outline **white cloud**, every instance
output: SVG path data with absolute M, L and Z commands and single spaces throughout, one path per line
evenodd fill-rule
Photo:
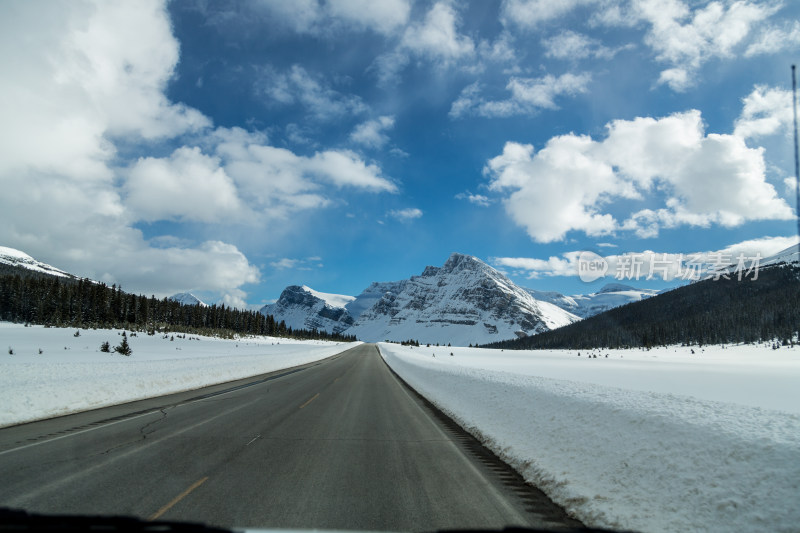
M 309 271 L 315 268 L 321 268 L 324 266 L 321 262 L 321 257 L 310 257 L 305 259 L 283 258 L 279 259 L 278 261 L 270 262 L 270 266 L 278 270 L 292 270 Z
M 125 188 L 127 193 L 126 206 L 136 213 L 136 218 L 145 221 L 175 219 L 204 222 L 211 222 L 227 219 L 241 219 L 244 207 L 238 197 L 235 185 L 231 179 L 219 165 L 219 159 L 203 155 L 199 148 L 183 147 L 175 150 L 169 158 L 140 158 L 131 170 Z
M 422 21 L 408 24 L 405 28 L 398 44 L 395 49 L 379 56 L 375 59 L 374 66 L 381 84 L 385 85 L 396 79 L 399 73 L 408 65 L 412 58 L 424 59 L 439 66 L 448 67 L 457 62 L 473 58 L 476 52 L 476 46 L 470 37 L 460 34 L 457 28 L 459 21 L 458 14 L 449 1 L 439 1 L 432 6 Z
M 173 74 L 179 48 L 171 33 L 164 7 L 160 2 L 142 2 L 135 5 L 77 2 L 48 5 L 49 17 L 41 17 L 41 9 L 29 3 L 6 4 L 0 26 L 0 100 L 0 115 L 4 118 L 0 132 L 0 173 L 14 169 L 31 169 L 68 175 L 81 180 L 111 178 L 106 164 L 116 153 L 108 137 L 122 135 L 150 139 L 198 130 L 208 125 L 208 120 L 195 110 L 168 102 L 162 91 Z M 115 24 L 122 25 L 115 31 L 108 31 Z
M 411 7 L 409 0 L 382 0 L 377 2 L 373 0 L 336 0 L 325 3 L 328 15 L 383 34 L 391 34 L 405 25 L 409 17 Z
M 487 196 L 478 194 L 473 194 L 467 190 L 466 192 L 460 193 L 455 196 L 455 199 L 466 200 L 473 204 L 485 207 L 490 205 L 491 201 Z
M 459 34 L 456 27 L 458 23 L 458 15 L 452 6 L 447 2 L 437 2 L 427 14 L 422 24 L 413 24 L 406 29 L 401 42 L 401 47 L 418 55 L 447 63 L 475 53 L 475 46 L 471 38 Z
M 300 33 L 304 33 L 316 31 L 318 21 L 322 13 L 322 8 L 317 0 L 294 0 L 290 2 L 283 0 L 262 0 L 257 4 L 257 8 L 267 10 L 271 16 L 276 18 L 285 24 L 294 31 Z
M 603 256 L 609 266 L 606 277 L 613 278 L 618 275 L 625 279 L 632 279 L 635 272 L 640 274 L 638 279 L 644 280 L 649 276 L 653 279 L 671 281 L 687 275 L 687 263 L 692 263 L 705 268 L 737 263 L 739 257 L 745 258 L 745 266 L 750 267 L 750 261 L 758 257 L 764 259 L 797 244 L 797 236 L 785 237 L 779 236 L 748 240 L 729 245 L 719 249 L 702 251 L 688 251 L 680 253 L 666 253 L 649 250 Z M 524 272 L 529 278 L 578 276 L 578 267 L 581 251 L 570 251 L 557 256 L 552 256 L 546 259 L 513 257 L 498 257 L 490 259 L 493 264 Z M 633 264 L 639 265 L 633 269 Z
M 270 263 L 270 267 L 271 266 L 277 269 L 292 269 L 296 267 L 300 261 L 299 259 L 284 258 L 281 259 Z
M 613 216 L 599 212 L 598 204 L 602 203 L 602 196 L 611 194 L 624 195 L 625 189 L 623 182 L 616 178 L 609 165 L 597 161 L 591 152 L 594 148 L 593 141 L 587 137 L 570 135 L 551 139 L 543 150 L 534 156 L 533 146 L 507 142 L 502 154 L 490 160 L 483 171 L 491 178 L 490 189 L 507 195 L 503 201 L 506 211 L 517 224 L 525 228 L 530 236 L 538 242 L 549 242 L 563 239 L 567 231 L 579 230 L 591 235 L 600 235 L 612 232 L 616 225 Z
M 756 85 L 753 91 L 743 99 L 743 109 L 735 124 L 734 134 L 747 139 L 776 134 L 783 130 L 786 134 L 790 134 L 791 130 L 793 112 L 792 107 L 792 95 L 790 91 L 761 85 Z
M 75 1 L 47 5 L 48 17 L 42 17 L 41 6 L 20 2 L 5 5 L 0 27 L 0 113 L 4 117 L 0 135 L 0 181 L 4 193 L 0 197 L 0 241 L 18 247 L 39 258 L 78 274 L 110 282 L 123 282 L 127 290 L 166 295 L 195 286 L 218 292 L 258 280 L 258 272 L 236 247 L 213 240 L 193 247 L 183 244 L 164 246 L 165 239 L 151 245 L 132 224 L 137 220 L 121 197 L 115 169 L 110 166 L 119 138 L 131 143 L 200 131 L 211 122 L 196 110 L 168 101 L 163 91 L 173 76 L 179 47 L 171 32 L 171 25 L 163 2 L 143 1 L 135 4 Z
M 259 68 L 259 78 L 255 85 L 255 89 L 258 94 L 265 96 L 278 105 L 290 105 L 297 104 L 302 105 L 313 118 L 324 121 L 333 119 L 346 115 L 357 115 L 365 112 L 369 109 L 358 96 L 343 94 L 330 87 L 326 80 L 318 76 L 314 76 L 299 65 L 293 65 L 287 72 L 279 72 L 269 66 Z
M 405 208 L 407 209 L 396 210 L 392 210 L 387 213 L 387 215 L 398 220 L 403 221 L 408 221 L 422 217 L 423 213 L 420 209 L 416 208 Z
M 406 0 L 384 0 L 377 2 L 370 0 L 338 0 L 323 2 L 316 0 L 293 0 L 289 2 L 282 0 L 262 0 L 253 6 L 257 10 L 265 10 L 271 19 L 276 19 L 294 32 L 323 36 L 334 30 L 342 28 L 352 31 L 371 30 L 381 34 L 392 34 L 405 25 L 410 13 L 410 2 Z
M 335 189 L 346 187 L 377 192 L 393 192 L 398 189 L 376 166 L 347 151 L 321 151 L 307 157 L 270 146 L 265 135 L 236 128 L 211 128 L 211 121 L 197 110 L 169 101 L 164 92 L 174 74 L 180 52 L 164 2 L 143 0 L 134 4 L 78 1 L 48 4 L 46 18 L 38 5 L 22 2 L 4 4 L 0 25 L 0 99 L 0 185 L 1 241 L 82 276 L 122 284 L 126 289 L 161 296 L 192 289 L 214 292 L 225 298 L 243 300 L 242 285 L 259 281 L 259 272 L 236 246 L 208 237 L 202 242 L 162 234 L 146 240 L 135 224 L 163 220 L 230 223 L 241 222 L 261 223 L 298 211 L 327 205 L 336 199 Z M 296 93 L 279 96 L 300 101 L 314 111 L 356 113 L 364 107 L 359 101 L 340 94 L 298 68 L 284 74 L 289 88 Z M 178 146 L 166 157 L 146 156 L 157 140 Z M 145 153 L 139 160 L 127 160 L 116 151 L 123 144 L 128 152 Z M 198 145 L 181 146 L 189 133 Z
M 773 26 L 766 28 L 760 35 L 758 39 L 750 44 L 745 52 L 745 57 L 751 57 L 761 55 L 773 54 L 787 50 L 796 49 L 800 44 L 800 21 L 795 21 L 790 28 L 784 29 Z
M 490 189 L 505 194 L 504 205 L 509 216 L 537 242 L 550 242 L 564 239 L 568 231 L 582 231 L 589 235 L 601 235 L 620 230 L 634 231 L 641 237 L 655 236 L 660 228 L 682 225 L 706 226 L 717 223 L 731 228 L 748 220 L 793 219 L 792 210 L 765 179 L 765 166 L 762 149 L 748 148 L 740 137 L 731 135 L 705 134 L 699 111 L 689 111 L 659 119 L 639 118 L 629 121 L 618 120 L 609 124 L 607 137 L 601 141 L 572 134 L 551 138 L 542 150 L 535 154 L 533 146 L 507 142 L 502 154 L 488 161 L 484 171 L 490 179 Z M 653 191 L 664 196 L 664 207 L 656 210 L 644 209 L 631 214 L 621 225 L 609 212 L 603 212 L 606 205 L 618 199 L 640 199 Z
M 556 98 L 564 96 L 573 96 L 586 92 L 588 84 L 591 80 L 590 74 L 586 73 L 578 74 L 566 73 L 556 77 L 549 74 L 540 78 L 531 78 L 511 77 L 506 87 L 511 93 L 510 99 L 496 101 L 486 100 L 481 94 L 481 85 L 476 82 L 465 88 L 451 107 L 450 116 L 456 118 L 469 114 L 487 117 L 506 117 L 520 115 L 532 115 L 543 109 L 557 110 Z
M 715 1 L 693 10 L 681 0 L 639 0 L 634 3 L 634 8 L 639 18 L 649 24 L 650 28 L 644 42 L 653 49 L 658 60 L 673 65 L 662 73 L 659 82 L 668 84 L 673 90 L 682 91 L 695 83 L 694 77 L 697 69 L 711 58 L 733 57 L 735 48 L 744 43 L 758 25 L 778 10 L 774 5 L 764 4 L 760 5 L 750 1 L 738 1 L 726 5 Z
M 547 0 L 504 0 L 501 11 L 501 19 L 505 25 L 514 24 L 526 28 L 533 28 L 563 16 L 580 6 L 593 4 L 597 0 L 561 0 L 557 1 Z
M 797 194 L 797 179 L 794 177 L 788 177 L 784 179 L 784 193 L 786 196 L 793 197 Z
M 589 26 L 628 27 L 646 26 L 644 43 L 654 52 L 656 59 L 666 65 L 657 82 L 668 86 L 675 91 L 682 92 L 697 84 L 699 69 L 711 59 L 732 59 L 741 54 L 747 57 L 796 49 L 800 44 L 800 23 L 791 19 L 781 24 L 769 23 L 770 19 L 784 7 L 784 1 L 739 0 L 694 2 L 686 0 L 564 0 L 556 2 L 547 0 L 504 0 L 501 11 L 501 20 L 504 25 L 536 30 L 585 6 L 593 9 L 589 19 Z M 615 53 L 601 47 L 594 49 L 586 37 L 566 32 L 553 39 L 544 41 L 547 56 L 565 59 L 579 56 L 588 57 L 596 51 L 606 55 Z
M 543 275 L 548 276 L 577 276 L 577 262 L 578 252 L 571 252 L 563 254 L 561 257 L 552 256 L 547 259 L 528 258 L 518 257 L 498 257 L 490 259 L 492 263 L 499 266 L 511 268 L 517 270 L 527 271 L 529 277 L 536 278 Z
M 393 128 L 395 121 L 393 116 L 382 116 L 376 119 L 369 120 L 358 125 L 350 135 L 350 141 L 372 148 L 381 148 L 389 141 L 389 137 L 383 132 Z
M 262 306 L 250 306 L 244 299 L 247 295 L 244 291 L 237 289 L 232 289 L 234 290 L 226 291 L 223 295 L 221 301 L 226 307 L 235 308 L 242 310 L 247 310 L 249 309 L 256 310 Z
M 330 194 L 326 194 L 325 185 L 354 188 L 374 192 L 397 192 L 397 186 L 382 175 L 380 168 L 373 164 L 366 163 L 353 152 L 346 150 L 330 150 L 318 152 L 309 157 L 296 155 L 292 151 L 263 144 L 263 138 L 236 128 L 229 130 L 220 128 L 216 136 L 220 141 L 213 149 L 227 175 L 236 183 L 240 197 L 245 198 L 248 206 L 262 217 L 273 218 L 283 218 L 299 210 L 323 207 L 330 204 Z
M 396 192 L 398 187 L 382 176 L 380 168 L 372 164 L 367 164 L 353 152 L 345 150 L 329 150 L 315 154 L 312 158 L 306 160 L 304 165 L 308 172 L 340 187 L 347 186 L 355 187 L 377 192 Z
M 545 49 L 545 56 L 565 60 L 575 60 L 589 58 L 609 59 L 615 55 L 616 52 L 604 46 L 597 40 L 576 32 L 569 30 L 562 30 L 560 33 L 541 41 Z
M 659 75 L 658 84 L 666 84 L 672 89 L 677 92 L 684 92 L 694 84 L 694 80 L 687 69 L 675 67 L 663 70 Z

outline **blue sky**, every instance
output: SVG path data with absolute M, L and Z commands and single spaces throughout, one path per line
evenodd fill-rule
M 457 252 L 478 256 L 528 287 L 572 293 L 596 291 L 604 280 L 587 285 L 576 277 L 575 257 L 586 249 L 607 257 L 636 252 L 682 254 L 718 252 L 768 255 L 793 243 L 796 229 L 791 132 L 790 66 L 800 52 L 800 3 L 785 1 L 687 2 L 679 0 L 517 0 L 466 2 L 393 0 L 176 2 L 56 2 L 48 7 L 15 0 L 0 4 L 0 186 L 0 242 L 57 266 L 134 291 L 164 295 L 189 290 L 212 302 L 257 306 L 276 298 L 287 284 L 306 284 L 320 291 L 356 295 L 371 282 L 407 278 Z M 660 287 L 669 283 L 654 280 L 633 285 Z

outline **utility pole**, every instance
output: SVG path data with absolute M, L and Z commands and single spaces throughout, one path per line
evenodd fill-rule
M 798 147 L 797 102 L 796 65 L 791 65 L 792 77 L 792 92 L 794 139 L 795 176 L 796 182 L 796 201 L 798 232 L 798 237 L 800 240 L 800 155 Z M 800 241 L 798 244 L 799 260 L 800 258 Z

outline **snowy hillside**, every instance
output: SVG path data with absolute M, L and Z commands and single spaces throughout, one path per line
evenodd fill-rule
M 0 265 L 5 265 L 13 267 L 19 267 L 36 272 L 64 278 L 74 279 L 78 279 L 78 277 L 52 266 L 36 260 L 27 254 L 18 250 L 12 248 L 0 246 Z
M 305 285 L 301 288 L 315 297 L 322 300 L 331 307 L 336 308 L 346 308 L 347 305 L 353 302 L 356 298 L 348 295 L 333 294 L 316 291 Z
M 795 263 L 800 261 L 800 252 L 798 245 L 794 245 L 776 254 L 762 259 L 760 262 L 760 267 L 783 263 Z
M 454 253 L 442 267 L 427 267 L 422 274 L 395 286 L 396 292 L 388 291 L 369 309 L 363 312 L 348 333 L 366 341 L 417 339 L 421 342 L 461 345 L 490 342 L 538 333 L 574 322 L 578 317 L 548 302 L 539 301 L 496 270 L 474 257 Z
M 183 293 L 178 293 L 169 297 L 169 301 L 170 300 L 177 302 L 183 305 L 201 305 L 202 307 L 206 307 L 209 305 L 204 302 L 191 293 Z
M 595 293 L 566 296 L 558 292 L 542 291 L 526 289 L 534 298 L 551 303 L 581 318 L 587 318 L 606 311 L 613 308 L 654 296 L 661 291 L 653 289 L 637 289 L 626 285 L 615 283 L 606 284 L 600 291 Z
M 392 282 L 374 282 L 353 300 L 345 306 L 349 313 L 354 319 L 358 319 L 363 312 L 369 309 L 387 293 L 397 294 L 402 290 L 407 282 L 407 280 Z
M 331 333 L 340 333 L 351 326 L 354 321 L 352 317 L 345 308 L 345 305 L 355 300 L 352 296 L 322 293 L 305 286 L 294 285 L 286 288 L 281 294 L 277 302 L 263 306 L 259 312 L 266 315 L 272 315 L 276 321 L 284 321 L 291 329 L 322 330 Z

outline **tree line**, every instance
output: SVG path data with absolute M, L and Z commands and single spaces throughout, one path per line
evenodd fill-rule
M 779 341 L 783 344 L 793 344 L 800 333 L 800 268 L 788 264 L 761 268 L 757 276 L 738 280 L 734 274 L 729 279 L 707 280 L 696 282 L 641 301 L 628 304 L 560 328 L 528 337 L 494 343 L 487 347 L 510 349 L 572 349 L 648 347 L 679 344 L 693 345 L 765 342 Z
M 144 331 L 150 334 L 176 332 L 227 337 L 237 335 L 262 335 L 303 339 L 320 339 L 348 342 L 356 340 L 354 336 L 328 333 L 324 331 L 294 329 L 270 315 L 219 305 L 185 305 L 171 300 L 126 293 L 115 285 L 111 286 L 83 279 L 73 280 L 49 276 L 32 276 L 0 273 L 0 320 L 57 327 L 96 328 L 116 328 Z

